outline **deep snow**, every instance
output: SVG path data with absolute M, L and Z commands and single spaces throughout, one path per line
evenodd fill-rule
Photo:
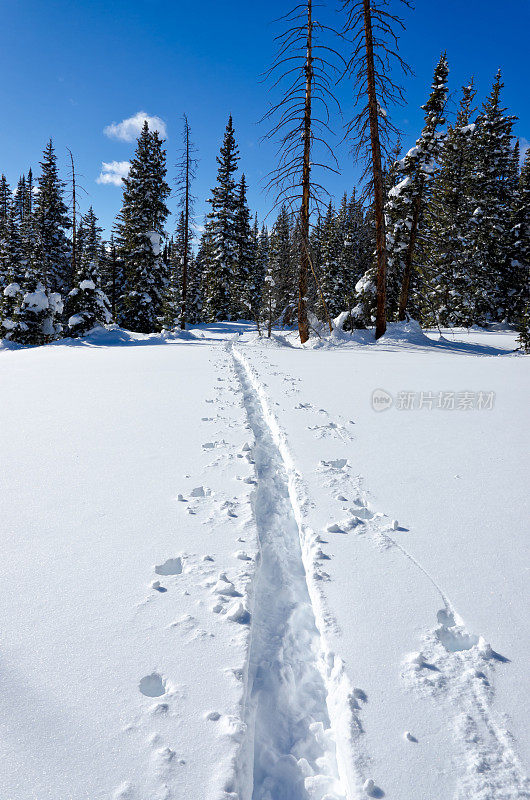
M 7 347 L 0 353 L 2 514 L 0 696 L 0 796 L 9 800 L 107 799 L 140 800 L 350 800 L 367 796 L 411 800 L 477 800 L 530 797 L 523 773 L 530 756 L 525 689 L 529 649 L 527 614 L 528 358 L 514 352 L 514 335 L 508 331 L 423 333 L 413 326 L 395 326 L 375 345 L 365 333 L 317 338 L 301 349 L 292 333 L 276 332 L 273 340 L 258 340 L 247 324 L 224 324 L 146 337 L 115 328 L 39 349 Z M 371 405 L 374 389 L 388 394 L 393 403 L 377 413 Z M 436 408 L 438 394 L 454 395 L 454 407 Z

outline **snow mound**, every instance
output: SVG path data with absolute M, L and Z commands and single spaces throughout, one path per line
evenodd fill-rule
M 424 346 L 432 346 L 434 342 L 424 334 L 418 322 L 414 320 L 410 320 L 406 322 L 389 323 L 386 332 L 378 341 L 381 343 L 386 343 L 391 342 L 412 344 Z

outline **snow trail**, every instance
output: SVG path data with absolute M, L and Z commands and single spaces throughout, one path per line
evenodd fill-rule
M 255 586 L 246 711 L 249 732 L 246 757 L 249 762 L 245 796 L 252 800 L 319 800 L 324 796 L 329 800 L 343 800 L 345 794 L 339 775 L 334 737 L 331 729 L 323 662 L 323 649 L 308 588 L 300 543 L 299 529 L 289 495 L 288 480 L 283 460 L 263 413 L 260 400 L 252 386 L 242 362 L 233 351 L 235 370 L 241 386 L 243 402 L 255 440 L 253 451 L 257 481 L 253 499 L 253 507 L 260 545 L 260 564 Z

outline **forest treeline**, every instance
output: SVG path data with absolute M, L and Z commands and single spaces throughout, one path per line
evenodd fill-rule
M 105 240 L 92 206 L 83 215 L 78 212 L 74 166 L 67 180 L 60 176 L 52 140 L 46 145 L 36 180 L 30 169 L 12 190 L 3 175 L 0 182 L 0 268 L 2 337 L 15 342 L 36 346 L 62 336 L 81 336 L 97 325 L 114 322 L 126 328 L 146 333 L 191 324 L 239 319 L 254 320 L 260 332 L 269 335 L 274 324 L 294 325 L 300 304 L 300 252 L 306 254 L 310 272 L 305 291 L 309 327 L 337 318 L 345 330 L 373 326 L 377 315 L 377 245 L 373 203 L 354 188 L 337 203 L 319 203 L 314 207 L 307 241 L 289 202 L 278 205 L 275 221 L 259 221 L 249 208 L 233 122 L 230 116 L 217 160 L 217 179 L 209 197 L 210 211 L 199 230 L 193 211 L 192 183 L 197 165 L 186 117 L 178 186 L 172 193 L 168 182 L 164 141 L 144 123 L 124 185 L 122 206 L 109 240 Z M 509 323 L 520 327 L 522 343 L 528 346 L 530 238 L 530 149 L 521 160 L 518 141 L 513 137 L 514 116 L 503 107 L 501 73 L 496 75 L 490 92 L 478 110 L 474 83 L 464 86 L 454 119 L 447 121 L 448 63 L 444 53 L 435 68 L 433 81 L 424 106 L 424 125 L 413 148 L 403 155 L 397 146 L 382 168 L 386 256 L 386 320 L 415 318 L 424 326 L 464 326 Z M 178 209 L 176 230 L 167 232 L 170 204 Z

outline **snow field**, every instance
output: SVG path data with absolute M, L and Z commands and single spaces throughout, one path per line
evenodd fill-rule
M 523 765 L 528 752 L 524 709 L 525 663 L 524 503 L 527 468 L 524 419 L 525 357 L 508 356 L 511 341 L 505 332 L 467 334 L 437 343 L 414 331 L 394 331 L 378 345 L 342 341 L 301 348 L 284 333 L 262 342 L 238 324 L 209 326 L 180 335 L 143 336 L 113 329 L 77 342 L 1 353 L 3 426 L 1 611 L 0 794 L 14 800 L 102 799 L 148 800 L 355 800 L 369 796 L 404 800 L 511 800 L 530 796 Z M 396 395 L 401 389 L 492 389 L 498 396 L 491 412 L 373 411 L 369 401 L 374 387 Z

